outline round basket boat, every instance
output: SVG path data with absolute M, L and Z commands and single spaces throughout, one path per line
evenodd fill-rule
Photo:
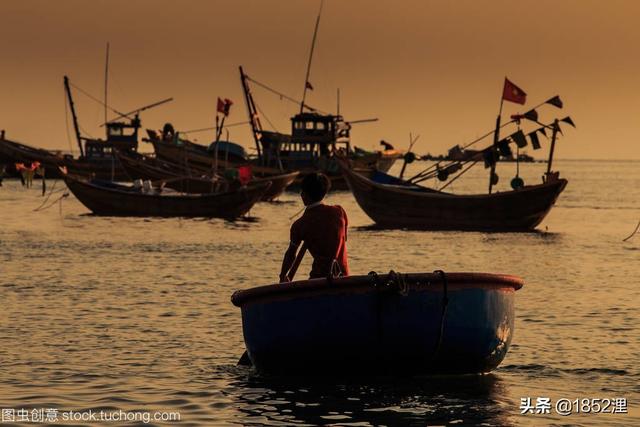
M 316 279 L 264 286 L 234 292 L 232 302 L 241 308 L 244 338 L 249 358 L 257 371 L 265 374 L 310 376 L 330 374 L 369 375 L 413 375 L 486 373 L 497 367 L 505 357 L 513 336 L 515 291 L 523 287 L 523 280 L 515 276 L 481 273 L 438 273 L 378 274 L 332 279 Z

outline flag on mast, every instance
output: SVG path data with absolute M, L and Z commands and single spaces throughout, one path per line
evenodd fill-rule
M 217 112 L 224 114 L 226 116 L 228 116 L 230 111 L 231 106 L 233 103 L 231 100 L 226 98 L 223 100 L 219 97 L 218 96 L 217 103 Z
M 526 101 L 526 94 L 523 90 L 513 83 L 506 78 L 505 79 L 502 99 L 508 101 L 524 105 Z

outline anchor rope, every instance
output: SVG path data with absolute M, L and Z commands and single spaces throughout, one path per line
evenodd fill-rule
M 635 229 L 629 236 L 624 239 L 623 238 L 623 242 L 627 241 L 628 240 L 634 236 L 638 231 L 640 228 L 640 221 L 639 221 Z
M 68 192 L 64 192 L 60 197 L 56 199 L 47 206 L 42 208 L 38 209 L 38 211 L 42 211 L 50 208 L 56 204 L 58 202 L 60 202 L 61 205 L 61 201 L 65 198 L 69 196 L 69 194 Z
M 53 193 L 58 180 L 55 180 L 49 192 L 49 193 L 45 199 L 38 208 L 34 209 L 34 211 L 38 211 L 46 204 Z M 63 190 L 65 189 L 60 189 Z
M 34 209 L 34 212 L 43 211 L 52 207 L 58 202 L 60 202 L 60 210 L 61 208 L 61 203 L 63 199 L 69 196 L 69 192 L 64 189 L 65 188 L 54 191 L 54 189 L 58 181 L 59 180 L 55 180 L 50 190 L 48 195 L 38 208 Z M 61 192 L 62 191 L 65 192 L 61 196 L 52 202 L 48 206 L 44 206 L 48 201 L 52 195 L 52 194 Z

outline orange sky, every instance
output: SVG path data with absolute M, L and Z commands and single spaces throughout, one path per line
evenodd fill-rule
M 463 144 L 493 127 L 505 75 L 526 91 L 531 106 L 559 93 L 565 104 L 563 112 L 550 107 L 539 109 L 542 120 L 571 115 L 579 129 L 566 131 L 556 153 L 559 158 L 595 158 L 640 159 L 640 145 L 636 140 L 636 122 L 640 114 L 640 97 L 637 80 L 640 75 L 640 3 L 636 1 L 459 1 L 325 0 L 310 80 L 316 89 L 308 95 L 308 103 L 325 111 L 336 111 L 336 88 L 341 88 L 342 112 L 348 120 L 378 117 L 380 122 L 354 126 L 352 142 L 365 148 L 374 148 L 382 138 L 404 149 L 410 132 L 421 135 L 416 152 L 442 153 L 455 144 Z M 173 95 L 175 101 L 142 114 L 143 126 L 159 129 L 166 120 L 183 130 L 214 125 L 216 96 L 234 99 L 230 122 L 247 120 L 237 68 L 241 63 L 249 75 L 297 98 L 302 94 L 306 64 L 319 1 L 281 0 L 187 1 L 91 1 L 3 0 L 0 4 L 0 51 L 2 67 L 0 82 L 0 128 L 6 129 L 8 138 L 47 148 L 70 148 L 66 133 L 62 76 L 68 73 L 73 83 L 101 98 L 103 91 L 105 44 L 111 43 L 110 105 L 126 111 Z M 297 107 L 255 87 L 255 99 L 280 132 L 289 130 L 289 119 Z M 101 136 L 102 107 L 79 94 L 75 95 L 81 127 L 91 136 Z M 254 145 L 247 127 L 231 128 L 231 139 L 249 147 Z M 505 104 L 505 114 L 526 110 L 515 104 Z M 202 143 L 211 139 L 213 132 L 193 135 Z M 544 152 L 529 153 L 544 158 L 548 144 L 543 142 Z

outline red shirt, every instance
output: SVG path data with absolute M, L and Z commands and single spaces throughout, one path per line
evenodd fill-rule
M 333 262 L 335 259 L 344 276 L 349 275 L 346 244 L 348 221 L 346 213 L 342 207 L 320 204 L 307 208 L 302 216 L 292 224 L 290 236 L 291 243 L 297 246 L 303 240 L 314 259 L 310 278 L 325 277 L 329 276 Z

